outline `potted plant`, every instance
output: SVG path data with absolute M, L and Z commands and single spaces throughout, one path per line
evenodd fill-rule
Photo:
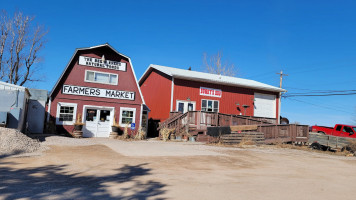
M 114 132 L 118 133 L 120 130 L 120 126 L 117 122 L 115 116 L 115 114 L 113 118 L 112 132 Z
M 74 130 L 77 131 L 81 131 L 83 127 L 84 123 L 82 122 L 82 118 L 81 114 L 78 114 L 76 121 L 74 124 Z

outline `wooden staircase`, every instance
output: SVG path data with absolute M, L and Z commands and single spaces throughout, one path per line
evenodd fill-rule
M 158 130 L 161 130 L 165 128 L 170 129 L 174 129 L 176 136 L 189 135 L 193 136 L 197 136 L 196 141 L 207 142 L 211 142 L 211 140 L 214 140 L 214 137 L 206 135 L 207 133 L 207 127 L 214 127 L 238 125 L 268 124 L 272 124 L 273 119 L 262 118 L 258 118 L 250 116 L 232 115 L 225 114 L 221 113 L 208 112 L 202 111 L 189 111 L 185 113 L 177 113 L 179 112 L 171 113 L 170 117 L 159 125 Z

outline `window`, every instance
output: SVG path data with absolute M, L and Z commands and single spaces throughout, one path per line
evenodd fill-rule
M 215 112 L 219 112 L 219 101 L 215 100 L 202 100 L 202 104 L 201 109 L 202 111 Z
M 342 126 L 340 125 L 339 125 L 336 127 L 336 131 L 341 131 Z
M 69 103 L 58 103 L 57 105 L 56 124 L 59 125 L 71 125 L 75 122 L 76 116 L 77 104 Z
M 351 127 L 345 126 L 344 125 L 343 132 L 346 132 L 350 134 L 353 134 L 353 129 Z
M 86 82 L 102 83 L 105 84 L 117 85 L 118 83 L 118 75 L 116 74 L 106 73 L 94 71 L 90 71 L 86 70 L 85 79 Z
M 135 117 L 136 109 L 134 108 L 129 108 L 121 107 L 120 110 L 120 124 L 119 122 L 120 126 L 121 126 L 125 127 L 128 122 L 128 124 L 135 123 Z

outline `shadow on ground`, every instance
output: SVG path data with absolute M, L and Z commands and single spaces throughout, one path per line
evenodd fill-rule
M 17 163 L 0 162 L 0 198 L 7 199 L 17 199 L 21 198 L 40 199 L 122 199 L 126 200 L 133 199 L 146 199 L 150 197 L 157 199 L 164 199 L 157 196 L 164 194 L 165 190 L 163 189 L 166 185 L 159 182 L 150 180 L 141 182 L 140 177 L 145 176 L 150 174 L 150 170 L 143 166 L 147 164 L 133 165 L 127 165 L 117 169 L 117 173 L 109 176 L 92 176 L 84 175 L 79 173 L 75 174 L 70 174 L 65 170 L 69 167 L 66 165 L 51 165 L 35 168 L 17 169 L 8 166 L 15 166 Z M 107 190 L 110 186 L 116 190 Z

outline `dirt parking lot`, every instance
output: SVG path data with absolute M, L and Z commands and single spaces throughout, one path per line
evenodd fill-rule
M 109 139 L 77 139 L 54 137 L 48 137 L 42 144 L 50 147 L 44 152 L 25 157 L 6 157 L 0 158 L 0 199 L 284 199 L 351 199 L 356 199 L 354 188 L 356 180 L 356 158 L 352 157 L 333 156 L 312 152 L 289 149 L 280 149 L 268 147 L 243 149 L 212 146 L 196 143 L 180 142 L 140 141 L 127 142 Z

